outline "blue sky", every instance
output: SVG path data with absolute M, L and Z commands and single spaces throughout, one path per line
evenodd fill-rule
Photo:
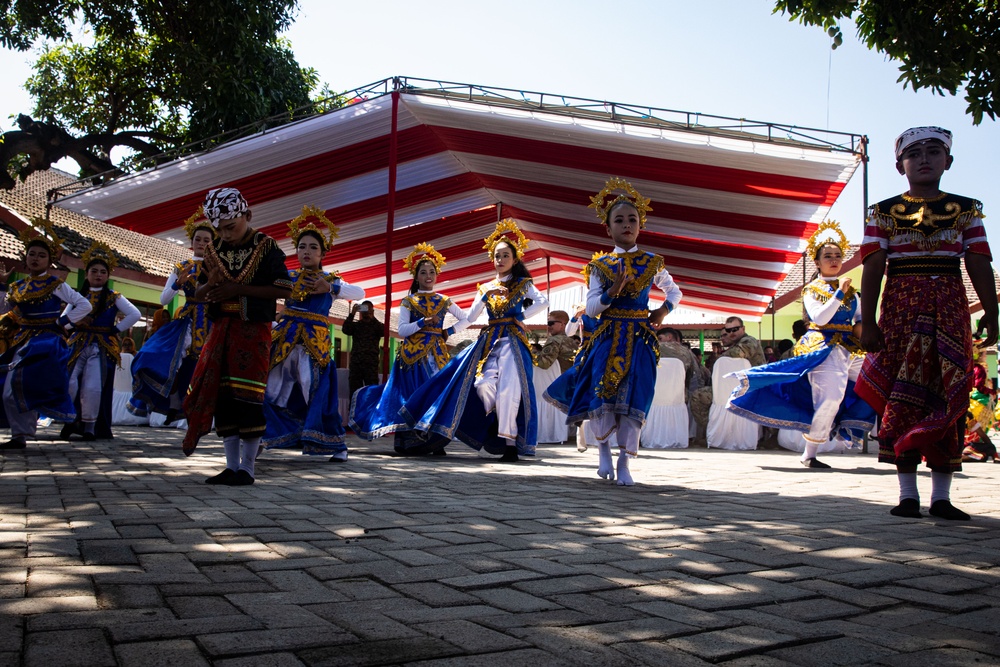
M 984 200 L 988 233 L 997 239 L 1000 201 L 991 197 L 1000 145 L 1000 130 L 992 120 L 973 127 L 962 98 L 902 89 L 896 64 L 860 45 L 851 25 L 844 26 L 845 44 L 831 53 L 828 37 L 821 28 L 803 26 L 771 13 L 773 4 L 764 0 L 641 1 L 596 2 L 589 0 L 508 0 L 492 3 L 451 0 L 339 2 L 303 0 L 296 23 L 287 34 L 301 64 L 315 67 L 334 90 L 347 90 L 394 74 L 528 90 L 866 134 L 871 138 L 870 198 L 873 202 L 905 190 L 905 180 L 895 172 L 891 146 L 897 133 L 913 125 L 938 124 L 955 132 L 955 164 L 945 176 L 942 188 Z M 20 87 L 29 73 L 30 55 L 0 50 L 0 120 L 5 130 L 14 127 L 9 115 L 30 110 L 30 100 Z M 860 169 L 832 211 L 852 241 L 860 241 L 863 222 L 861 175 Z

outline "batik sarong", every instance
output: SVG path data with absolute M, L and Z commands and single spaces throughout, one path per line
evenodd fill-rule
M 188 395 L 183 404 L 189 427 L 183 443 L 185 455 L 193 453 L 199 439 L 209 432 L 214 418 L 217 433 L 221 438 L 236 434 L 243 438 L 262 437 L 266 426 L 263 404 L 270 359 L 271 328 L 268 322 L 248 322 L 232 317 L 222 317 L 214 322 L 193 375 Z
M 879 461 L 891 464 L 917 465 L 922 457 L 933 471 L 948 472 L 960 470 L 965 419 L 972 382 L 972 344 L 969 309 L 962 279 L 957 275 L 906 275 L 889 277 L 882 300 L 882 311 L 879 325 L 885 339 L 885 350 L 868 354 L 855 388 L 856 393 L 881 415 Z

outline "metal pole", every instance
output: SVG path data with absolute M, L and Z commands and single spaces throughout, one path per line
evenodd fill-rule
M 775 304 L 775 300 L 772 296 L 771 302 L 772 328 L 772 335 L 771 342 L 772 340 L 772 345 L 776 345 L 775 322 L 776 313 Z
M 383 382 L 388 381 L 389 369 L 390 314 L 392 303 L 392 244 L 397 173 L 397 141 L 399 92 L 397 88 L 391 94 L 392 107 L 391 112 L 391 124 L 389 148 L 389 160 L 385 246 L 385 275 L 386 279 L 385 294 L 385 311 L 383 329 L 382 371 Z M 394 81 L 394 87 L 397 87 L 398 81 Z
M 867 155 L 868 139 L 867 134 L 861 137 L 860 146 L 860 150 L 862 162 L 863 176 L 863 219 L 867 216 L 868 206 L 869 188 L 868 153 Z
M 866 225 L 866 218 L 868 210 L 869 185 L 868 156 L 867 151 L 868 143 L 868 139 L 867 135 L 862 135 L 860 142 L 860 150 L 862 163 L 863 177 L 863 211 L 862 215 L 863 225 Z M 866 432 L 863 439 L 862 454 L 868 454 L 869 450 L 869 433 Z M 880 428 L 880 417 L 876 421 L 876 428 Z
M 549 302 L 549 306 L 548 311 L 551 312 L 551 288 L 550 265 L 550 257 L 546 255 L 546 298 Z

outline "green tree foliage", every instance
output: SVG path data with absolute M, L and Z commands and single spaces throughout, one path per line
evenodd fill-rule
M 124 168 L 143 165 L 166 149 L 189 145 L 196 150 L 212 137 L 277 116 L 287 123 L 295 110 L 310 105 L 310 92 L 319 86 L 316 70 L 299 67 L 288 42 L 278 37 L 293 21 L 297 0 L 0 0 L 0 46 L 24 51 L 42 43 L 27 89 L 35 99 L 34 118 L 22 115 L 18 119 L 19 130 L 5 133 L 0 150 L 0 161 L 8 165 L 7 171 L 22 177 L 67 156 L 76 159 L 84 176 L 109 169 L 112 148 L 123 145 L 133 151 Z M 7 173 L 0 172 L 0 188 L 14 186 Z M 82 31 L 87 38 L 73 41 Z
M 840 23 L 848 19 L 856 25 L 858 36 L 869 48 L 880 52 L 901 63 L 899 81 L 915 89 L 928 88 L 938 94 L 955 94 L 964 87 L 967 110 L 976 125 L 981 123 L 985 115 L 995 120 L 1000 104 L 1000 7 L 996 0 L 961 0 L 946 2 L 939 0 L 776 0 L 774 11 L 788 14 L 790 19 L 825 28 L 832 39 L 834 48 L 842 42 Z

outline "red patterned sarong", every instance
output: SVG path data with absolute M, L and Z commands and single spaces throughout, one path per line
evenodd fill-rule
M 969 310 L 964 286 L 961 277 L 945 275 L 935 277 L 921 275 L 889 277 L 882 300 L 879 325 L 885 337 L 885 351 L 867 355 L 855 388 L 856 393 L 881 415 L 879 461 L 906 466 L 917 465 L 922 457 L 933 471 L 946 472 L 960 471 L 965 417 L 972 384 L 972 342 Z
M 184 407 L 189 426 L 183 442 L 183 450 L 186 455 L 192 454 L 200 438 L 210 432 L 213 418 L 219 437 L 238 435 L 242 438 L 261 437 L 267 424 L 262 410 L 270 359 L 271 328 L 268 322 L 247 322 L 234 317 L 221 317 L 214 322 L 195 368 Z

